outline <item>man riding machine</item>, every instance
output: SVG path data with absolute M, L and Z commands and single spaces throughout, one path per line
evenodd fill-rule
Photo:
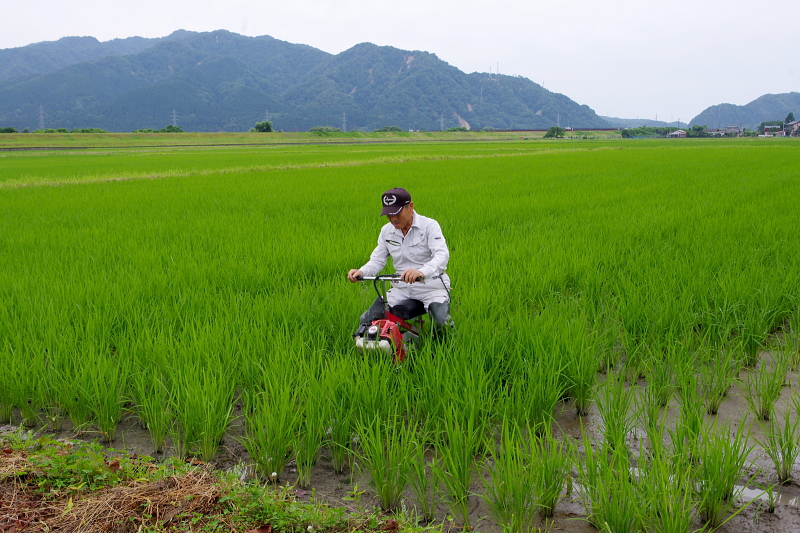
M 443 340 L 447 331 L 453 324 L 450 314 L 450 280 L 446 273 L 449 252 L 439 224 L 434 220 L 416 213 L 409 192 L 402 188 L 393 188 L 382 194 L 382 216 L 387 216 L 388 222 L 381 229 L 377 244 L 366 264 L 359 269 L 351 269 L 348 274 L 348 280 L 352 282 L 374 280 L 378 296 L 374 303 L 362 314 L 358 330 L 354 336 L 360 349 L 379 349 L 386 351 L 389 346 L 399 362 L 405 357 L 404 342 L 411 340 L 421 332 L 409 322 L 428 311 L 433 323 L 433 339 Z M 386 264 L 390 255 L 397 274 L 389 276 L 376 276 Z M 384 291 L 379 290 L 378 282 L 384 283 Z M 391 283 L 391 289 L 385 290 L 385 283 Z

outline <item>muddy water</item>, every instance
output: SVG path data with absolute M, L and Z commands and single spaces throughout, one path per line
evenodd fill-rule
M 769 458 L 756 444 L 750 456 L 753 466 L 746 477 L 755 476 L 751 485 L 743 488 L 743 500 L 754 502 L 718 530 L 722 532 L 768 532 L 787 533 L 800 531 L 800 485 L 793 481 L 777 489 L 776 509 L 774 513 L 767 512 L 767 498 L 756 485 L 764 485 L 774 480 L 774 468 Z M 317 500 L 356 511 L 358 506 L 355 502 L 343 499 L 356 488 L 367 491 L 360 503 L 363 508 L 378 504 L 370 495 L 368 475 L 361 473 L 336 474 L 325 449 L 312 473 L 311 480 Z M 558 405 L 555 423 L 557 434 L 572 441 L 579 450 L 582 446 L 582 427 L 593 441 L 599 441 L 601 422 L 595 405 L 585 417 L 577 417 L 571 402 Z M 716 416 L 706 416 L 706 424 L 729 424 L 734 431 L 742 422 L 751 428 L 751 443 L 764 435 L 762 427 L 747 417 L 748 407 L 738 387 L 733 386 Z M 237 418 L 225 438 L 215 462 L 215 467 L 234 470 L 243 480 L 253 471 L 247 467 L 250 461 L 245 449 L 236 439 L 242 436 L 241 418 Z M 585 519 L 585 511 L 573 494 L 566 497 L 557 507 L 552 530 L 573 533 L 587 533 L 596 531 Z M 133 417 L 126 417 L 119 427 L 113 448 L 144 455 L 153 455 L 148 434 Z M 499 533 L 500 529 L 492 519 L 486 506 L 478 496 L 470 496 L 471 522 L 477 531 Z M 792 396 L 797 393 L 797 373 L 792 373 L 776 407 L 779 414 L 789 407 Z M 98 439 L 99 435 L 89 432 L 75 436 L 67 419 L 61 431 L 55 434 L 59 438 Z M 644 429 L 638 428 L 629 435 L 628 445 L 633 452 L 646 443 Z M 673 402 L 666 409 L 668 427 L 673 428 L 678 412 L 677 404 Z M 297 477 L 294 467 L 291 463 L 281 477 L 291 482 Z M 436 521 L 444 521 L 448 515 L 446 506 L 439 506 Z M 413 508 L 413 496 L 408 491 L 405 502 L 406 509 Z M 474 493 L 480 493 L 483 489 L 481 480 L 477 480 L 472 487 Z M 309 499 L 311 491 L 299 493 L 299 499 Z M 800 479 L 800 471 L 795 464 L 794 477 Z M 0 433 L 12 428 L 0 426 Z M 747 380 L 744 373 L 740 379 Z

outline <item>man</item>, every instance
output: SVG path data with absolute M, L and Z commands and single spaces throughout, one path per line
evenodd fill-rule
M 450 280 L 446 273 L 449 252 L 439 224 L 434 220 L 416 213 L 409 192 L 402 188 L 393 188 L 383 194 L 381 216 L 387 216 L 389 222 L 382 227 L 377 245 L 366 264 L 359 269 L 351 269 L 348 274 L 349 281 L 356 282 L 360 276 L 374 276 L 382 271 L 390 255 L 401 281 L 393 285 L 387 295 L 388 303 L 393 314 L 406 320 L 427 311 L 433 320 L 433 332 L 435 338 L 443 339 L 447 328 L 453 324 L 449 312 L 449 300 Z M 384 308 L 379 298 L 361 317 L 361 323 L 366 324 L 384 318 Z M 417 282 L 418 278 L 423 278 L 423 283 Z

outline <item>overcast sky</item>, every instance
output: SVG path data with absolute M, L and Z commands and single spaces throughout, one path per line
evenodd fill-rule
M 797 61 L 800 0 L 658 0 L 516 0 L 512 1 L 434 0 L 147 0 L 124 1 L 104 0 L 7 0 L 0 19 L 0 48 L 11 48 L 67 36 L 93 36 L 102 41 L 132 36 L 161 37 L 177 29 L 198 31 L 227 30 L 249 36 L 267 35 L 337 53 L 363 42 L 431 52 L 465 72 L 499 70 L 503 74 L 522 75 L 595 110 L 598 114 L 624 118 L 652 118 L 687 121 L 709 106 L 721 103 L 745 104 L 763 94 L 800 91 L 800 65 Z

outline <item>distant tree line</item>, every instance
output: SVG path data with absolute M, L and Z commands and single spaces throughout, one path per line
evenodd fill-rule
M 182 127 L 169 125 L 164 128 L 157 130 L 149 129 L 145 129 L 133 130 L 132 133 L 184 133 Z
M 38 129 L 33 131 L 32 133 L 109 133 L 106 130 L 98 128 L 76 128 L 71 131 L 65 128 L 61 128 L 53 129 L 50 128 L 46 129 Z M 0 133 L 20 133 L 14 127 L 7 127 L 5 128 L 0 128 Z M 21 133 L 28 133 L 30 132 L 26 127 Z
M 273 132 L 272 121 L 263 121 L 261 122 L 257 122 L 254 127 L 250 129 L 250 132 Z
M 547 139 L 554 138 L 563 138 L 565 135 L 565 129 L 560 127 L 553 126 L 548 129 L 543 138 Z

